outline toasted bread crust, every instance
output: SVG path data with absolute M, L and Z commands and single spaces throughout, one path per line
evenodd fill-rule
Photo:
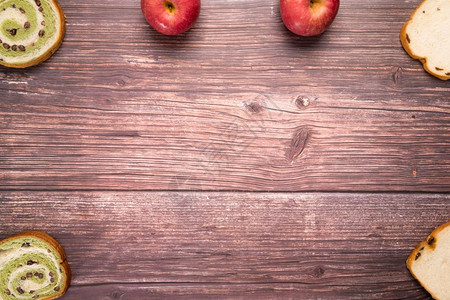
M 71 279 L 71 270 L 69 265 L 67 259 L 65 252 L 62 247 L 54 238 L 47 234 L 43 232 L 37 231 L 26 231 L 9 237 L 1 241 L 0 240 L 0 245 L 8 241 L 19 238 L 26 237 L 31 237 L 36 238 L 42 240 L 48 244 L 57 251 L 61 258 L 60 266 L 63 270 L 66 275 L 66 279 L 64 284 L 61 288 L 60 292 L 52 296 L 41 298 L 43 300 L 49 300 L 58 298 L 62 296 L 66 292 L 70 285 Z
M 442 80 L 446 80 L 450 79 L 450 76 L 443 76 L 432 71 L 428 66 L 426 57 L 417 56 L 412 50 L 408 41 L 406 31 L 408 26 L 413 19 L 416 13 L 420 12 L 421 6 L 428 0 L 423 0 L 419 6 L 414 10 L 409 19 L 402 27 L 401 31 L 400 32 L 400 40 L 403 47 L 408 54 L 413 58 L 421 61 L 426 72 Z
M 412 266 L 415 261 L 416 255 L 421 251 L 419 250 L 423 247 L 430 247 L 429 243 L 428 243 L 431 239 L 436 237 L 440 231 L 441 231 L 447 227 L 450 227 L 450 222 L 443 224 L 439 226 L 430 233 L 425 240 L 419 243 L 409 256 L 406 261 L 406 264 L 408 269 L 412 275 L 431 295 L 434 299 L 437 299 L 435 295 L 433 295 L 431 291 L 429 291 L 421 281 L 416 276 L 413 272 L 412 270 Z
M 53 47 L 52 47 L 46 52 L 34 60 L 31 61 L 24 64 L 10 64 L 0 60 L 0 64 L 6 67 L 17 68 L 25 68 L 36 65 L 48 59 L 58 50 L 62 43 L 65 35 L 66 29 L 65 22 L 66 18 L 61 6 L 57 0 L 49 0 L 54 4 L 57 9 L 60 16 L 60 29 L 58 35 L 57 41 Z

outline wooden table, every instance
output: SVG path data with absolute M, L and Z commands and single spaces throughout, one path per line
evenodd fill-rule
M 422 299 L 430 297 L 406 270 L 405 261 L 411 250 L 438 225 L 450 220 L 450 84 L 425 74 L 419 62 L 411 59 L 401 48 L 398 31 L 421 0 L 343 0 L 337 19 L 321 37 L 303 38 L 289 33 L 282 24 L 277 0 L 203 0 L 201 15 L 194 29 L 179 37 L 165 37 L 150 29 L 141 14 L 139 0 L 60 0 L 67 17 L 67 32 L 63 45 L 49 61 L 27 70 L 0 69 L 0 239 L 27 229 L 46 231 L 60 241 L 67 253 L 74 277 L 65 299 L 225 298 L 234 299 L 273 298 L 324 299 Z

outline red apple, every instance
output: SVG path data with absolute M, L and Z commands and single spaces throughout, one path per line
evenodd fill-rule
M 168 35 L 176 35 L 184 32 L 191 28 L 195 24 L 200 12 L 200 0 L 141 0 L 141 9 L 146 19 L 151 26 L 159 32 Z
M 295 34 L 303 36 L 313 36 L 321 34 L 330 26 L 337 14 L 339 7 L 339 0 L 280 0 L 280 11 L 282 19 L 286 27 Z

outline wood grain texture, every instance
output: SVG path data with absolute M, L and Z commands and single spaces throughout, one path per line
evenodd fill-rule
M 61 49 L 48 61 L 39 66 L 24 70 L 0 69 L 0 189 L 53 190 L 89 190 L 112 189 L 153 190 L 353 191 L 450 191 L 450 85 L 423 72 L 420 62 L 412 60 L 401 48 L 399 37 L 400 28 L 420 1 L 350 0 L 342 1 L 338 16 L 331 28 L 320 37 L 302 38 L 289 33 L 281 23 L 277 0 L 225 1 L 204 1 L 198 23 L 191 31 L 179 37 L 164 37 L 149 28 L 141 14 L 139 0 L 60 0 L 67 17 L 67 34 Z
M 216 297 L 234 299 L 263 298 L 332 299 L 425 299 L 428 295 L 410 275 L 405 266 L 406 259 L 415 246 L 437 226 L 450 220 L 450 194 L 429 194 L 279 193 L 129 192 L 2 192 L 0 200 L 0 239 L 21 231 L 30 229 L 46 231 L 57 239 L 66 251 L 73 275 L 72 285 L 65 299 L 140 299 L 168 297 L 195 298 Z

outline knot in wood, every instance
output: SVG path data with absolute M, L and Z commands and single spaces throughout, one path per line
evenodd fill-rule
M 299 155 L 303 152 L 309 138 L 309 132 L 307 128 L 301 127 L 297 129 L 292 138 L 289 147 L 287 151 L 287 157 L 290 162 L 294 161 Z
M 264 106 L 259 103 L 260 102 L 253 101 L 249 103 L 245 103 L 245 108 L 251 113 L 257 114 L 258 113 L 262 112 L 264 110 Z
M 402 79 L 403 75 L 403 71 L 401 67 L 396 67 L 393 72 L 392 77 L 393 82 L 396 84 L 400 83 Z
M 325 270 L 321 267 L 319 266 L 315 268 L 314 269 L 312 273 L 315 278 L 319 278 L 323 276 L 325 272 Z
M 294 101 L 297 107 L 302 109 L 303 108 L 309 106 L 311 102 L 311 99 L 305 96 L 298 96 Z

